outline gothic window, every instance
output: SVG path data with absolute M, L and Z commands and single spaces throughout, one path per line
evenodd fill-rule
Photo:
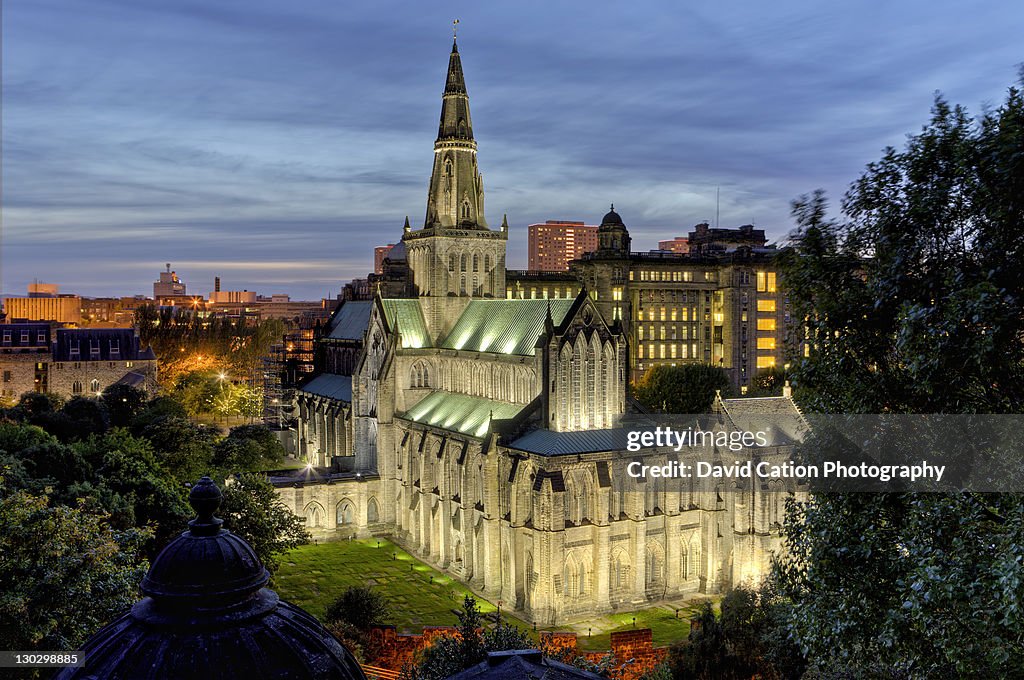
M 473 294 L 475 295 L 479 294 L 478 276 L 474 275 L 472 280 L 473 288 Z
M 81 381 L 74 381 L 72 388 L 72 394 L 78 395 L 82 393 L 83 387 Z
M 619 591 L 628 589 L 631 567 L 629 558 L 625 551 L 620 549 L 613 554 L 612 561 L 612 575 L 611 573 L 612 588 Z
M 349 500 L 344 500 L 337 506 L 336 517 L 336 522 L 338 526 L 345 526 L 352 525 L 355 520 L 354 506 Z
M 566 560 L 563 576 L 564 584 L 564 593 L 567 598 L 576 598 L 585 596 L 586 592 L 586 585 L 585 570 L 574 555 L 570 554 Z
M 484 260 L 484 271 L 488 273 L 491 269 L 491 260 L 489 255 L 485 255 Z
M 664 580 L 664 554 L 660 544 L 656 542 L 648 543 L 646 550 L 645 577 L 647 589 L 660 586 Z
M 423 387 L 430 387 L 430 381 L 429 368 L 427 364 L 422 364 L 421 385 Z
M 470 203 L 468 198 L 464 198 L 462 205 L 462 220 L 470 220 Z
M 466 295 L 467 290 L 466 289 L 466 277 L 464 273 L 460 279 L 460 295 Z
M 319 504 L 314 502 L 308 505 L 305 510 L 304 513 L 307 528 L 318 528 L 324 525 L 325 514 L 323 508 Z
M 461 256 L 461 271 L 466 273 L 467 269 L 467 256 L 464 252 Z
M 375 498 L 370 498 L 367 505 L 367 524 L 379 523 L 380 519 L 379 507 Z
M 449 256 L 449 266 L 448 264 L 449 271 L 454 272 L 456 269 L 456 255 L 452 252 Z
M 586 364 L 587 372 L 587 383 L 585 391 L 587 404 L 586 423 L 587 428 L 599 427 L 599 422 L 598 415 L 596 411 L 597 366 L 596 355 L 593 344 L 587 350 Z M 596 343 L 596 334 L 594 337 Z
M 90 383 L 90 391 L 93 393 L 98 393 L 100 390 L 100 384 L 97 379 L 93 379 Z

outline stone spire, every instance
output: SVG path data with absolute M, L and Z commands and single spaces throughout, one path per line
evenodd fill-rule
M 483 181 L 477 167 L 477 148 L 473 135 L 468 96 L 457 42 L 453 42 L 443 96 L 438 134 L 434 147 L 435 152 L 424 228 L 485 229 Z

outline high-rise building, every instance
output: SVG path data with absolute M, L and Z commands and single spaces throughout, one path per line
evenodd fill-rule
M 395 244 L 389 244 L 382 246 L 378 246 L 374 248 L 374 273 L 378 275 L 383 274 L 383 264 L 384 260 L 388 255 Z
M 598 245 L 597 226 L 584 224 L 584 222 L 551 220 L 541 223 L 528 225 L 528 271 L 567 271 L 569 262 L 597 249 Z
M 3 299 L 3 306 L 7 321 L 23 320 L 28 321 L 51 321 L 59 323 L 77 325 L 82 321 L 82 299 L 76 295 L 61 295 L 59 296 L 33 297 L 7 297 Z
M 158 281 L 153 283 L 153 292 L 154 298 L 158 300 L 164 297 L 182 296 L 186 295 L 186 286 L 184 282 L 180 280 L 176 273 L 172 271 L 170 263 L 166 263 L 166 271 L 160 272 Z

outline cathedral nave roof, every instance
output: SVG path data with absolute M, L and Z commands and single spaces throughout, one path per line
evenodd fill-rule
M 452 349 L 532 356 L 539 337 L 544 333 L 547 311 L 550 305 L 552 321 L 557 326 L 562 322 L 574 304 L 575 299 L 512 299 L 472 300 L 445 339 L 441 341 L 440 347 Z
M 491 419 L 500 420 L 512 419 L 520 415 L 529 405 L 515 404 L 442 391 L 434 391 L 421 400 L 400 417 L 410 421 L 475 437 L 483 437 L 486 433 Z
M 362 340 L 369 322 L 372 306 L 372 301 L 346 301 L 339 309 L 331 321 L 332 326 L 328 335 L 330 339 L 353 340 Z
M 317 376 L 303 386 L 298 389 L 299 392 L 346 402 L 352 402 L 352 376 L 346 376 L 330 374 L 322 374 Z

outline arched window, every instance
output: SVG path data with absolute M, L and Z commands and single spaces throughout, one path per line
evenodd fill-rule
M 462 205 L 462 220 L 470 220 L 470 203 L 468 198 L 464 198 Z
M 466 289 L 466 275 L 462 274 L 460 278 L 460 295 L 466 295 L 467 290 Z
M 430 382 L 429 369 L 427 364 L 422 364 L 421 385 L 423 387 L 430 387 Z
M 652 542 L 647 544 L 646 553 L 645 576 L 647 589 L 660 586 L 664 580 L 664 554 L 660 544 L 656 542 Z
M 449 271 L 455 272 L 456 267 L 456 255 L 452 252 L 449 256 L 449 267 L 448 265 Z
M 479 270 L 479 254 L 473 254 L 473 260 L 472 258 L 473 268 L 473 272 L 478 272 Z
M 467 256 L 464 252 L 461 256 L 461 271 L 463 272 L 467 271 Z
M 73 383 L 72 390 L 73 394 L 77 395 L 81 394 L 83 389 L 81 381 L 76 381 Z
M 338 504 L 336 512 L 336 521 L 338 526 L 343 526 L 352 525 L 355 520 L 354 506 L 349 500 L 344 500 Z
M 565 596 L 569 598 L 577 598 L 586 595 L 586 581 L 584 569 L 574 555 L 570 554 L 566 560 L 563 575 Z
M 318 528 L 323 526 L 325 515 L 323 508 L 319 504 L 314 502 L 308 505 L 305 510 L 304 513 L 307 528 Z
M 484 260 L 484 271 L 488 273 L 491 269 L 491 262 L 490 257 L 489 255 L 485 255 Z
M 379 506 L 375 498 L 370 498 L 367 504 L 367 523 L 370 524 L 378 523 L 380 520 Z
M 100 384 L 97 379 L 93 379 L 90 383 L 90 391 L 93 393 L 98 393 L 100 390 Z

